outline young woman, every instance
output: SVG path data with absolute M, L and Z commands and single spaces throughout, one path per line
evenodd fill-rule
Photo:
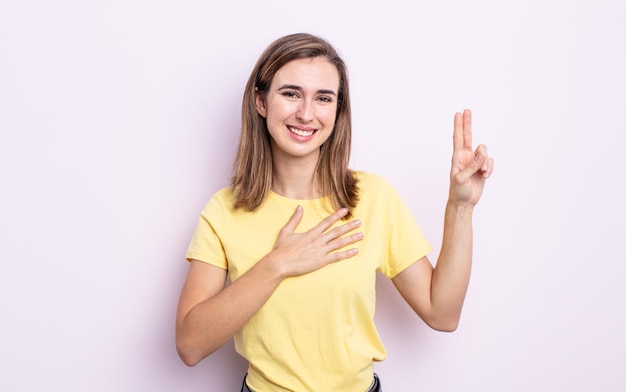
M 442 248 L 435 269 L 426 256 L 432 250 L 405 204 L 386 180 L 374 174 L 350 170 L 351 114 L 347 69 L 335 50 L 323 39 L 307 34 L 294 34 L 277 39 L 261 55 L 249 79 L 243 97 L 241 137 L 230 186 L 214 194 L 203 210 L 186 255 L 191 264 L 180 298 L 177 315 L 176 342 L 179 355 L 187 365 L 193 366 L 234 337 L 236 350 L 250 362 L 242 391 L 327 391 L 358 392 L 382 390 L 372 364 L 385 358 L 386 353 L 373 321 L 376 271 L 390 278 L 406 302 L 433 329 L 452 332 L 457 327 L 469 279 L 472 256 L 472 212 L 481 195 L 486 178 L 493 172 L 493 161 L 482 144 L 473 150 L 470 110 L 454 114 L 453 152 L 449 197 L 446 207 Z

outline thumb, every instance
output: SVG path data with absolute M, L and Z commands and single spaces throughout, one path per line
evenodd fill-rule
M 468 181 L 474 174 L 480 170 L 484 164 L 486 160 L 486 155 L 477 149 L 474 154 L 474 158 L 463 170 L 458 173 L 458 178 L 462 183 Z
M 294 232 L 301 221 L 303 214 L 303 207 L 300 205 L 298 205 L 295 211 L 292 215 L 283 229 L 289 232 Z

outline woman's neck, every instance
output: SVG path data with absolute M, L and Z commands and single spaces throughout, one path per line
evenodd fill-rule
M 317 161 L 308 157 L 302 159 L 291 157 L 287 159 L 282 159 L 275 157 L 273 164 L 272 191 L 283 196 L 294 199 L 314 199 L 322 197 L 321 188 L 320 190 L 316 172 Z

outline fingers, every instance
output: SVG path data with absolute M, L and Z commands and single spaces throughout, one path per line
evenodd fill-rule
M 471 150 L 472 148 L 472 118 L 470 109 L 465 109 L 463 113 L 463 132 L 464 144 L 464 148 Z
M 342 208 L 325 218 L 317 225 L 308 231 L 312 234 L 320 236 L 333 225 L 340 220 L 349 212 L 347 208 Z M 287 223 L 282 229 L 283 232 L 291 233 L 294 232 L 301 221 L 303 216 L 303 207 L 299 205 L 294 212 Z M 357 221 L 353 221 L 341 226 L 342 229 L 351 225 L 355 225 Z M 340 235 L 348 231 L 350 230 L 345 230 Z M 335 232 L 336 229 L 330 232 Z
M 455 151 L 464 149 L 471 150 L 472 148 L 472 118 L 470 109 L 466 109 L 462 112 L 464 113 L 456 112 L 454 118 L 453 143 L 453 147 Z
M 481 169 L 485 178 L 489 178 L 493 172 L 494 166 L 494 159 L 489 157 Z
M 357 242 L 363 239 L 363 233 L 361 232 L 346 235 L 361 226 L 361 222 L 358 218 L 330 230 L 328 230 L 331 226 L 347 214 L 348 210 L 344 208 L 339 210 L 325 218 L 322 222 L 312 229 L 309 233 L 320 237 L 321 243 L 328 258 L 333 261 L 343 260 L 343 259 L 354 256 L 359 251 L 355 248 L 339 252 L 332 252 L 336 250 Z
M 353 248 L 345 251 L 335 252 L 328 254 L 328 259 L 329 263 L 335 262 L 347 259 L 354 256 L 359 253 L 357 248 Z
M 330 228 L 334 224 L 342 219 L 348 212 L 348 208 L 341 208 L 321 221 L 319 224 L 314 227 L 311 231 L 319 235 L 320 235 Z
M 463 125 L 463 118 L 462 114 L 457 112 L 454 117 L 453 145 L 454 151 L 462 150 L 464 148 Z
M 283 228 L 282 230 L 286 232 L 295 232 L 296 229 L 300 222 L 301 222 L 303 214 L 303 207 L 299 205 L 298 205 L 295 211 L 290 218 L 287 223 Z
M 360 220 L 354 220 L 356 221 L 349 222 L 328 232 L 327 235 L 332 239 L 327 242 L 326 247 L 328 252 L 326 258 L 328 262 L 335 262 L 355 256 L 359 252 L 358 248 L 353 248 L 341 251 L 335 251 L 337 250 L 362 240 L 364 236 L 362 232 L 355 233 L 350 235 L 344 236 L 347 233 L 361 226 Z
M 481 172 L 484 178 L 486 178 L 490 176 L 493 170 L 494 163 L 492 158 L 488 157 L 487 150 L 487 146 L 480 144 L 474 152 L 472 161 L 459 173 L 459 177 L 463 182 L 471 177 L 478 172 Z
M 361 226 L 361 221 L 357 219 L 335 228 L 324 235 L 325 239 L 330 251 L 338 249 L 361 240 L 363 237 L 363 232 L 355 233 L 348 236 L 343 236 Z
M 285 267 L 285 276 L 297 276 L 317 270 L 330 263 L 349 258 L 354 256 L 359 252 L 355 248 L 345 249 L 350 245 L 363 239 L 363 233 L 357 233 L 353 231 L 361 225 L 360 220 L 354 220 L 332 227 L 345 216 L 349 211 L 343 208 L 328 216 L 310 230 L 300 233 L 295 232 L 303 217 L 304 213 L 303 208 L 299 206 L 281 230 L 272 251 L 276 257 L 277 262 Z
M 479 163 L 479 168 L 473 172 L 480 171 L 485 178 L 489 177 L 493 171 L 494 166 L 494 162 L 493 158 L 489 157 L 487 151 L 487 147 L 483 144 L 479 145 L 474 153 L 475 161 Z

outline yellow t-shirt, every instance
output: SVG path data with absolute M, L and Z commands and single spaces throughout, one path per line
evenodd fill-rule
M 249 361 L 247 383 L 253 390 L 262 392 L 285 391 L 318 391 L 364 392 L 373 380 L 373 362 L 384 360 L 386 352 L 374 323 L 376 270 L 391 278 L 430 252 L 432 248 L 426 240 L 408 208 L 390 184 L 378 175 L 357 172 L 360 199 L 353 215 L 363 222 L 359 230 L 364 233 L 364 239 L 355 245 L 360 251 L 355 257 L 335 263 L 305 275 L 284 279 L 268 300 L 235 337 L 236 351 Z M 271 193 L 255 212 L 233 208 L 233 194 L 228 188 L 215 193 L 202 212 L 185 258 L 200 260 L 228 270 L 229 278 L 234 281 L 272 250 L 279 232 L 300 204 L 304 207 L 304 216 L 296 231 L 304 233 L 330 214 L 325 199 L 295 200 Z

